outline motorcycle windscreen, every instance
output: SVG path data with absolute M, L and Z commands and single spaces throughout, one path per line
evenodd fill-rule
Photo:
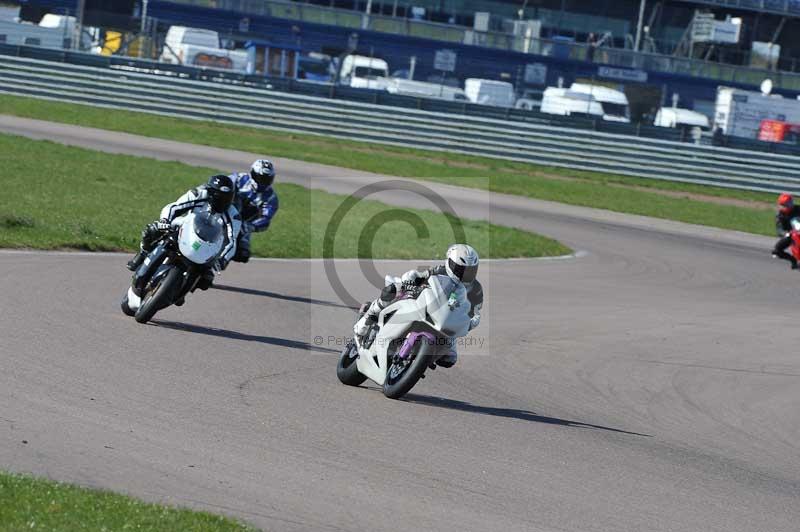
M 429 280 L 430 289 L 427 298 L 427 312 L 434 322 L 434 326 L 445 335 L 452 338 L 468 335 L 470 319 L 469 314 L 471 306 L 467 298 L 466 290 L 463 284 L 454 282 L 448 276 L 440 275 L 433 275 Z
M 205 242 L 212 243 L 219 241 L 224 234 L 224 221 L 220 215 L 205 211 L 195 215 L 193 228 L 196 236 Z
M 205 264 L 216 258 L 224 246 L 225 224 L 221 216 L 205 211 L 197 213 L 193 213 L 186 217 L 181 227 L 179 235 L 179 248 L 184 257 L 197 264 Z

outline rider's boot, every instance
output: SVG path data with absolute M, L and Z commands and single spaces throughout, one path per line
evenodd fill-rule
M 127 262 L 127 267 L 130 271 L 135 272 L 139 268 L 146 257 L 147 253 L 140 249 L 140 250 L 132 259 Z
M 445 368 L 449 368 L 453 366 L 457 361 L 458 355 L 455 348 L 451 347 L 447 355 L 440 357 L 436 362 L 437 365 Z
M 365 336 L 369 331 L 378 321 L 378 316 L 385 305 L 382 305 L 381 299 L 377 299 L 371 303 L 362 317 L 358 320 L 354 326 L 354 334 L 357 336 Z
M 214 272 L 211 270 L 207 270 L 202 273 L 200 278 L 197 283 L 196 288 L 203 290 L 208 290 L 212 286 L 214 279 Z
M 380 297 L 371 303 L 362 317 L 358 320 L 354 326 L 354 333 L 358 336 L 364 336 L 377 321 L 381 311 L 394 300 L 397 294 L 397 287 L 393 284 L 389 284 L 383 288 Z
M 798 269 L 798 261 L 790 254 L 785 251 L 776 248 L 772 252 L 773 257 L 789 261 L 791 264 L 791 269 L 794 270 Z

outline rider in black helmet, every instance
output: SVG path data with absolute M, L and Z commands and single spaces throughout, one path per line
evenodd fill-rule
M 143 231 L 139 252 L 127 263 L 128 269 L 135 271 L 141 264 L 163 233 L 170 230 L 173 221 L 177 218 L 196 208 L 209 208 L 214 212 L 222 214 L 228 223 L 240 218 L 238 212 L 232 204 L 236 193 L 233 181 L 228 175 L 219 174 L 211 177 L 206 184 L 190 190 L 173 203 L 169 204 L 162 209 L 160 219 L 147 225 Z M 220 258 L 219 268 L 224 268 L 233 256 L 235 246 L 231 243 Z M 203 285 L 206 289 L 210 284 L 210 279 L 207 286 Z

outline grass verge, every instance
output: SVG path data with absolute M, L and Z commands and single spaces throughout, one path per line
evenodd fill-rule
M 49 249 L 65 248 L 95 250 L 133 250 L 137 247 L 142 226 L 158 217 L 161 207 L 202 182 L 215 171 L 172 162 L 162 162 L 144 158 L 111 154 L 7 135 L 0 135 L 0 174 L 4 189 L 0 199 L 0 247 L 23 247 Z M 426 210 L 402 209 L 406 219 L 409 212 L 420 217 L 429 234 L 419 239 L 415 229 L 405 221 L 395 219 L 380 226 L 371 238 L 360 237 L 373 218 L 397 210 L 375 201 L 363 201 L 343 218 L 337 231 L 333 251 L 336 257 L 387 258 L 437 258 L 454 239 L 450 221 L 445 215 Z M 321 256 L 323 236 L 334 213 L 346 197 L 279 182 L 276 187 L 281 207 L 269 231 L 253 236 L 253 251 L 256 256 L 293 258 Z M 485 257 L 550 256 L 569 253 L 568 249 L 557 242 L 525 231 L 493 225 L 486 222 L 461 221 L 468 239 Z
M 41 530 L 51 532 L 72 532 L 94 530 L 110 532 L 128 530 L 147 532 L 188 530 L 202 532 L 253 531 L 257 530 L 222 516 L 146 503 L 126 496 L 105 491 L 94 490 L 27 476 L 0 472 L 0 530 Z
M 126 132 L 147 136 L 241 150 L 386 174 L 434 181 L 571 204 L 763 234 L 773 234 L 772 209 L 774 198 L 770 194 L 638 178 L 594 172 L 574 171 L 486 158 L 402 148 L 309 135 L 293 134 L 253 128 L 236 127 L 218 123 L 161 117 L 144 113 L 110 110 L 81 105 L 2 95 L 0 99 L 0 113 Z

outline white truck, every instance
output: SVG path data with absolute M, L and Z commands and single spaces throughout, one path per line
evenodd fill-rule
M 161 62 L 182 64 L 192 66 L 205 67 L 243 71 L 247 69 L 248 55 L 246 51 L 228 50 L 221 47 L 218 33 L 214 31 L 180 26 L 171 26 L 167 33 L 164 46 L 159 59 Z
M 604 110 L 602 104 L 594 98 L 591 94 L 573 91 L 565 88 L 549 87 L 544 92 L 540 107 L 540 111 L 543 113 L 565 116 L 577 116 L 586 115 L 600 118 L 604 118 Z
M 514 107 L 516 98 L 513 85 L 511 83 L 495 80 L 475 78 L 469 78 L 465 80 L 465 86 L 464 91 L 470 102 L 485 105 L 500 107 Z
M 12 20 L 0 20 L 0 42 L 16 45 L 26 45 L 60 49 L 72 47 L 72 41 L 74 37 L 75 17 L 50 14 L 46 14 L 38 25 Z M 81 50 L 91 49 L 93 43 L 99 35 L 99 29 L 85 26 L 81 36 Z
M 467 101 L 466 93 L 460 88 L 428 82 L 410 80 L 401 78 L 390 78 L 387 83 L 386 91 L 392 94 L 423 98 L 437 99 L 449 101 Z
M 601 104 L 603 111 L 602 120 L 629 123 L 630 119 L 629 101 L 624 92 L 601 85 L 597 85 L 581 83 L 573 83 L 569 90 L 574 93 L 581 93 L 590 95 L 592 98 Z
M 714 129 L 721 128 L 724 134 L 755 139 L 757 139 L 762 120 L 776 120 L 791 123 L 800 123 L 800 101 L 776 95 L 766 94 L 759 92 L 726 87 L 719 87 L 717 94 L 715 112 Z
M 351 54 L 344 57 L 339 70 L 339 83 L 354 88 L 364 88 L 380 90 L 386 90 L 389 85 L 389 68 L 387 62 L 382 59 L 371 57 Z
M 708 117 L 701 113 L 692 110 L 673 107 L 661 107 L 658 111 L 654 119 L 654 125 L 658 127 L 675 128 L 684 126 L 691 127 L 698 127 L 707 131 L 710 127 L 710 122 Z

